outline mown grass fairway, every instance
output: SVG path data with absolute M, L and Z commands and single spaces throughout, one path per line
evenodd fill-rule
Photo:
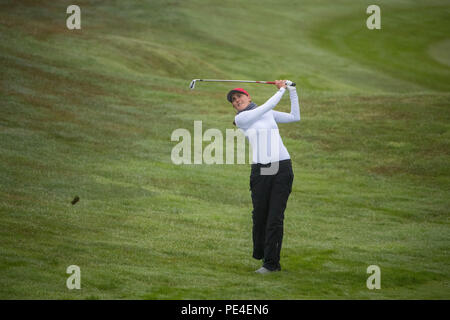
M 82 29 L 71 31 L 66 28 L 66 8 L 74 1 L 1 1 L 0 7 L 0 299 L 450 299 L 450 257 L 449 201 L 450 195 L 450 58 L 449 54 L 450 4 L 446 1 L 376 1 L 381 8 L 381 30 L 366 29 L 366 8 L 372 1 L 208 1 L 90 1 L 80 0 Z M 280 126 L 281 136 L 292 157 L 295 180 L 286 213 L 281 272 L 262 277 L 253 273 L 261 264 L 251 258 L 251 201 L 249 189 L 250 165 L 174 165 L 171 161 L 172 131 L 183 127 L 193 134 L 194 120 L 203 120 L 203 132 L 209 128 L 232 129 L 234 112 L 224 96 L 234 85 L 197 83 L 195 91 L 189 91 L 188 84 L 194 78 L 267 80 L 290 79 L 298 83 L 302 122 Z M 66 289 L 66 268 L 72 264 L 81 267 L 81 290 Z M 275 92 L 275 86 L 247 85 L 256 103 L 261 104 Z M 367 266 L 378 265 L 381 269 L 381 290 L 367 290 Z M 287 93 L 276 110 L 290 111 Z M 75 196 L 81 197 L 76 205 L 70 203 Z

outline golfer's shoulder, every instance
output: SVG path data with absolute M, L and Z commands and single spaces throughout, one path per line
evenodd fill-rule
M 240 118 L 238 113 L 237 115 L 235 115 L 233 122 L 233 124 L 239 128 L 242 128 L 243 126 L 243 121 L 240 121 Z
M 247 118 L 242 116 L 243 113 L 239 113 L 241 114 L 236 115 L 233 122 L 234 125 L 243 130 L 244 130 L 248 129 L 251 125 L 253 121 L 250 120 L 252 119 L 247 119 Z

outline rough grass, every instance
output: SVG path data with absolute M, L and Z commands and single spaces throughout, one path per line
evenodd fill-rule
M 201 1 L 77 1 L 82 10 L 82 31 L 68 31 L 65 25 L 67 1 L 3 1 L 0 5 L 0 282 L 1 299 L 449 299 L 449 136 L 450 72 L 448 61 L 448 4 L 444 1 L 379 1 L 382 11 L 382 30 L 370 31 L 365 28 L 367 2 L 310 1 L 278 3 L 267 1 L 217 1 L 207 6 Z M 273 79 L 290 78 L 299 84 L 302 122 L 280 126 L 282 137 L 293 159 L 295 182 L 286 213 L 282 261 L 283 271 L 263 278 L 253 273 L 260 263 L 251 258 L 251 207 L 248 165 L 173 165 L 170 156 L 175 143 L 169 140 L 174 129 L 185 128 L 193 133 L 194 120 L 203 120 L 203 131 L 209 128 L 232 129 L 233 112 L 225 100 L 228 84 L 198 85 L 195 91 L 187 89 L 191 78 Z M 381 267 L 382 290 L 371 291 L 366 288 L 366 267 L 374 264 Z M 65 269 L 73 263 L 81 268 L 81 290 L 67 290 Z M 261 103 L 275 91 L 271 86 L 247 86 L 257 103 Z M 289 111 L 287 96 L 276 109 Z M 69 203 L 76 194 L 81 198 L 75 206 Z

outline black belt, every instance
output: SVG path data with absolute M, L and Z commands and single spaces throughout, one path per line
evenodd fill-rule
M 262 164 L 260 163 L 252 164 L 252 168 L 270 167 L 275 163 L 278 163 L 276 162 L 272 163 Z M 292 163 L 291 162 L 291 159 L 287 159 L 285 160 L 279 161 L 279 166 Z

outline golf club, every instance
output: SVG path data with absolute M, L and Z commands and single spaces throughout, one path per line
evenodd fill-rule
M 193 90 L 197 81 L 212 82 L 231 82 L 250 83 L 269 84 L 275 84 L 275 82 L 273 81 L 260 81 L 240 80 L 229 80 L 209 79 L 193 79 L 190 84 L 190 89 Z M 296 83 L 295 83 L 288 80 L 286 82 L 287 85 L 292 86 L 296 86 Z

